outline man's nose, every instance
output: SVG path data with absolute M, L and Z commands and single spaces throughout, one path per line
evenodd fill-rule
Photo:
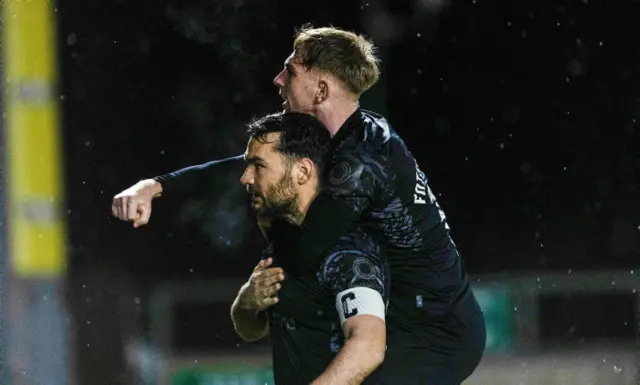
M 273 83 L 276 87 L 281 88 L 283 85 L 282 77 L 283 77 L 284 70 L 282 71 L 276 75 L 277 76 L 273 79 Z
M 247 168 L 244 172 L 240 180 L 240 181 L 242 184 L 247 186 L 247 188 L 251 185 L 253 185 L 254 181 L 253 173 Z

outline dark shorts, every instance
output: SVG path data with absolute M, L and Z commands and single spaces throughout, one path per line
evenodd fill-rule
M 431 322 L 421 324 L 419 319 L 409 317 L 402 324 L 393 321 L 388 326 L 388 347 L 383 365 L 366 380 L 366 385 L 459 385 L 475 371 L 483 355 L 486 342 L 486 331 L 484 317 L 473 294 L 469 292 L 469 296 L 462 301 L 448 314 L 438 319 L 431 319 Z

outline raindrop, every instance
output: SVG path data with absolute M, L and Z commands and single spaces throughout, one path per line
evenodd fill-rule
M 613 367 L 614 373 L 618 374 L 622 372 L 622 367 L 619 367 L 615 365 Z

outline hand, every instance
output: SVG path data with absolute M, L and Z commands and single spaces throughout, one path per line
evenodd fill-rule
M 151 204 L 152 200 L 162 192 L 162 187 L 160 183 L 152 179 L 148 179 L 139 182 L 129 188 L 114 196 L 112 203 L 112 214 L 120 220 L 134 222 L 132 227 L 137 228 L 148 223 L 151 214 L 152 208 Z
M 273 262 L 271 257 L 262 261 L 255 267 L 247 285 L 240 297 L 239 305 L 241 309 L 261 312 L 278 303 L 277 293 L 281 287 L 281 283 L 284 279 L 284 272 L 282 268 L 276 267 L 270 267 Z

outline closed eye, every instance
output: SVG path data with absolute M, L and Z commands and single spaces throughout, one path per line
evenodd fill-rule
M 291 76 L 295 75 L 295 71 L 293 67 L 290 63 L 287 63 L 285 66 L 287 73 Z

